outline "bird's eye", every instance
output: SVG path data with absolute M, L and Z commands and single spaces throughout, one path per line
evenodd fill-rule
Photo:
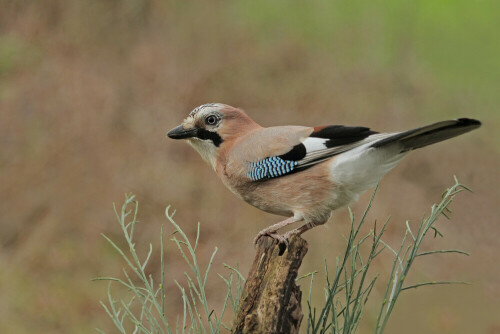
M 205 123 L 208 125 L 214 125 L 216 124 L 218 120 L 216 116 L 212 115 L 208 116 L 205 120 Z

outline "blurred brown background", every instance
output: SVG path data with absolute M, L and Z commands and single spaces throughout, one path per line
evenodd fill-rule
M 194 106 L 209 102 L 221 102 L 244 108 L 261 125 L 295 124 L 306 125 L 339 124 L 364 125 L 380 131 L 403 130 L 448 118 L 471 117 L 480 119 L 484 125 L 479 131 L 412 153 L 382 181 L 369 220 L 392 218 L 385 240 L 396 246 L 404 232 L 404 220 L 418 222 L 455 176 L 475 191 L 457 197 L 451 222 L 442 220 L 439 226 L 446 238 L 429 239 L 425 249 L 458 248 L 471 252 L 471 256 L 441 255 L 418 260 L 410 280 L 466 280 L 474 285 L 428 287 L 403 293 L 386 333 L 500 333 L 499 209 L 500 125 L 500 1 L 433 0 L 368 2 L 362 1 L 214 1 L 210 3 L 157 0 L 0 0 L 0 333 L 92 333 L 95 327 L 115 332 L 97 301 L 105 298 L 106 284 L 89 281 L 96 276 L 120 275 L 123 262 L 101 236 L 101 232 L 119 241 L 120 233 L 112 211 L 112 203 L 121 204 L 124 192 L 135 192 L 141 204 L 137 243 L 144 246 L 152 239 L 156 248 L 165 206 L 170 204 L 177 210 L 176 221 L 193 237 L 198 220 L 202 230 L 200 257 L 206 262 L 215 245 L 220 248 L 210 277 L 209 298 L 219 310 L 224 288 L 216 273 L 227 273 L 221 263 L 240 264 L 245 275 L 253 258 L 252 239 L 259 230 L 281 219 L 258 211 L 234 197 L 187 144 L 165 139 L 166 131 L 179 123 Z M 344 246 L 342 235 L 348 232 L 347 210 L 337 212 L 327 226 L 305 234 L 311 246 L 301 272 L 322 271 L 324 257 L 332 265 Z M 178 312 L 179 294 L 172 280 L 183 280 L 184 265 L 170 241 L 167 247 L 167 297 L 172 320 Z M 371 332 L 383 286 L 379 286 L 364 317 L 362 333 Z M 389 255 L 376 263 L 378 272 L 387 272 L 392 262 Z M 368 194 L 352 207 L 358 217 L 367 204 Z M 319 306 L 324 275 L 319 275 L 314 297 Z M 154 257 L 150 270 L 158 275 L 158 257 Z

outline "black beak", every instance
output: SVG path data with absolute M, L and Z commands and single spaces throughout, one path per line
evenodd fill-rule
M 179 125 L 168 132 L 167 135 L 169 138 L 176 139 L 182 139 L 194 137 L 197 135 L 198 129 L 196 128 L 188 129 L 184 129 L 182 125 Z

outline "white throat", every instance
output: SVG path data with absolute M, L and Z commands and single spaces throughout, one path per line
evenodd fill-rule
M 203 140 L 196 138 L 189 138 L 188 142 L 201 156 L 204 160 L 208 162 L 211 167 L 215 170 L 216 168 L 216 156 L 217 158 L 216 146 L 209 140 Z

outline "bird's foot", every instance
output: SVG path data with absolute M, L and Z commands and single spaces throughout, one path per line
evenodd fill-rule
M 278 241 L 280 245 L 288 246 L 288 240 L 281 235 L 277 233 L 278 230 L 291 224 L 299 220 L 300 219 L 298 219 L 294 217 L 290 217 L 285 220 L 268 227 L 264 229 L 258 233 L 254 240 L 254 245 L 257 246 L 258 241 L 264 236 L 268 236 Z
M 275 231 L 262 231 L 258 233 L 254 240 L 254 245 L 257 246 L 258 242 L 262 237 L 267 236 L 272 238 L 278 241 L 279 244 L 282 244 L 286 246 L 287 248 L 288 244 L 288 239 L 281 235 Z

